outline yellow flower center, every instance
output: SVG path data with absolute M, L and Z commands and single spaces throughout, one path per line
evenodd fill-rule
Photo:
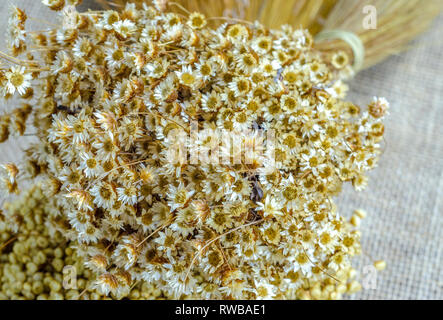
M 19 73 L 13 73 L 10 78 L 10 80 L 11 84 L 15 87 L 17 87 L 21 86 L 24 82 L 24 78 L 23 74 Z

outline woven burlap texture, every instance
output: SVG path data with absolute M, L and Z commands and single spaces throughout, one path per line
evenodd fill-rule
M 360 73 L 351 82 L 348 100 L 363 105 L 367 104 L 374 95 L 386 97 L 391 103 L 390 116 L 386 124 L 386 139 L 385 150 L 378 167 L 370 173 L 370 182 L 365 192 L 357 193 L 347 186 L 338 200 L 339 208 L 344 215 L 350 215 L 355 208 L 363 208 L 368 212 L 368 216 L 362 223 L 362 242 L 364 253 L 356 262 L 357 269 L 365 279 L 364 267 L 371 264 L 373 260 L 383 259 L 387 261 L 387 269 L 377 273 L 375 289 L 365 288 L 352 298 L 357 299 L 443 299 L 443 271 L 442 264 L 443 224 L 443 45 L 440 32 L 443 30 L 443 15 L 434 24 L 429 32 L 413 43 L 413 47 L 407 52 L 393 57 L 375 67 Z M 33 0 L 13 0 L 0 2 L 0 48 L 4 48 L 3 34 L 6 27 L 9 1 L 26 10 L 27 14 L 35 18 L 55 21 L 52 13 L 41 5 L 41 1 Z M 20 149 L 32 138 L 25 137 L 0 145 L 0 162 L 20 160 Z M 36 26 L 35 30 L 41 30 L 41 23 L 31 20 L 29 26 Z M 83 7 L 92 5 L 85 0 Z

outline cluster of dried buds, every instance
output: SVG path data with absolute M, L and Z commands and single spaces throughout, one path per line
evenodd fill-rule
M 60 210 L 54 201 L 45 196 L 40 186 L 36 184 L 28 189 L 12 202 L 6 202 L 4 215 L 0 215 L 0 274 L 0 300 L 17 299 L 57 300 L 66 299 L 74 300 L 103 299 L 110 299 L 92 288 L 96 277 L 95 273 L 87 268 L 82 257 L 77 255 L 76 243 L 68 241 L 60 232 L 49 233 L 55 229 L 47 226 L 46 221 L 53 219 L 58 215 Z M 146 283 L 138 283 L 132 288 L 127 297 L 131 299 L 152 299 L 161 298 L 161 291 Z

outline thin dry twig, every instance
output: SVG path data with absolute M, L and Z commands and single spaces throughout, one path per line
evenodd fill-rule
M 185 282 L 188 277 L 191 270 L 196 260 L 206 248 L 216 241 L 220 239 L 222 237 L 228 234 L 236 231 L 245 227 L 246 227 L 260 223 L 264 221 L 264 219 L 260 219 L 237 227 L 230 230 L 218 236 L 211 240 L 201 248 L 193 258 L 186 274 L 185 280 Z

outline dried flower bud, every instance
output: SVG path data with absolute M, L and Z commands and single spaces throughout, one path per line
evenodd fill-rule
M 63 9 L 65 5 L 65 0 L 42 0 L 42 3 L 47 6 L 52 10 L 57 11 L 59 11 Z
M 383 260 L 379 260 L 374 262 L 374 266 L 377 270 L 381 271 L 385 269 L 386 267 L 386 262 Z
M 387 111 L 389 107 L 389 103 L 383 98 L 374 98 L 374 101 L 368 106 L 368 110 L 371 116 L 375 118 L 380 118 L 386 115 Z

